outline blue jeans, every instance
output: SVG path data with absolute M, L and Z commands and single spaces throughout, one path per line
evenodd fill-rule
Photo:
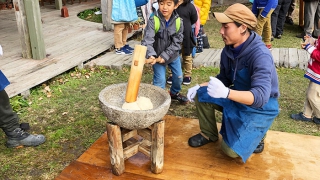
M 182 76 L 182 72 L 180 56 L 178 58 L 169 64 L 168 63 L 168 67 L 171 69 L 172 75 L 172 84 L 170 89 L 170 93 L 173 94 L 180 92 L 181 88 L 182 80 L 183 82 Z M 160 87 L 164 89 L 165 89 L 166 81 L 166 66 L 162 64 L 157 63 L 152 66 L 153 68 L 154 73 L 153 78 L 153 85 Z

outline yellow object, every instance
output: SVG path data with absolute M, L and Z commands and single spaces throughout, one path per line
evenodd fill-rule
M 205 25 L 207 20 L 209 16 L 209 12 L 211 7 L 211 0 L 194 0 L 194 4 L 200 9 L 199 16 L 200 14 L 200 23 L 201 25 Z

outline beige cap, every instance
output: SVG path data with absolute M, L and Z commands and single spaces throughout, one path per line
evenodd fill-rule
M 221 23 L 225 23 L 236 22 L 247 25 L 249 29 L 253 29 L 256 27 L 257 21 L 256 17 L 255 16 L 249 8 L 244 5 L 239 3 L 235 3 L 227 8 L 223 13 L 215 12 L 213 13 L 215 18 Z

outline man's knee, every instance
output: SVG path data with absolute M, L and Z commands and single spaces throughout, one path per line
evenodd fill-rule
M 225 142 L 226 141 L 222 140 L 221 147 L 222 151 L 228 156 L 232 158 L 236 158 L 240 156 L 232 150 Z

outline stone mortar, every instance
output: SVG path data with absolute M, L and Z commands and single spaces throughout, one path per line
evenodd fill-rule
M 153 105 L 153 109 L 149 110 L 129 110 L 120 108 L 125 102 L 125 98 L 127 86 L 127 83 L 121 83 L 108 86 L 102 90 L 99 94 L 99 100 L 102 107 L 102 110 L 107 118 L 109 120 L 123 128 L 130 129 L 143 129 L 148 127 L 154 123 L 162 119 L 166 114 L 170 106 L 171 98 L 168 92 L 154 85 L 141 83 L 139 88 L 138 97 L 146 97 L 150 99 Z

